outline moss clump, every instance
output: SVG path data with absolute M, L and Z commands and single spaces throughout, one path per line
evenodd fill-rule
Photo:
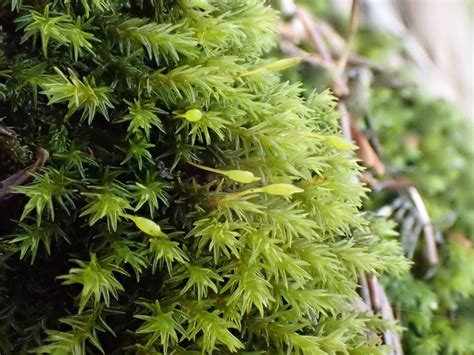
M 373 233 L 359 209 L 365 190 L 353 179 L 361 168 L 346 154 L 349 146 L 340 139 L 334 99 L 328 92 L 314 93 L 304 100 L 299 86 L 280 81 L 279 73 L 262 70 L 243 76 L 272 62 L 259 58 L 274 44 L 276 12 L 258 0 L 220 1 L 126 1 L 98 0 L 24 2 L 2 1 L 2 41 L 9 44 L 2 56 L 2 124 L 12 128 L 32 151 L 40 145 L 51 157 L 46 167 L 36 172 L 30 185 L 14 187 L 2 206 L 2 212 L 19 205 L 24 211 L 0 238 L 0 349 L 3 354 L 21 354 L 28 350 L 51 354 L 120 353 L 142 354 L 258 352 L 281 353 L 383 352 L 377 337 L 367 337 L 369 331 L 381 328 L 376 319 L 352 307 L 356 296 L 357 278 L 361 273 L 401 272 L 407 268 L 397 244 Z

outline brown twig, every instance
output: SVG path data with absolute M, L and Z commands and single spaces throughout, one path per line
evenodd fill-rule
M 43 167 L 49 158 L 49 154 L 48 151 L 42 148 L 39 148 L 35 162 L 23 169 L 0 182 L 0 201 L 6 199 L 10 193 L 10 187 L 13 185 L 22 185 L 26 183 L 31 177 L 31 173 L 32 173 Z
M 425 240 L 425 249 L 426 257 L 428 261 L 431 265 L 437 265 L 439 262 L 439 258 L 437 250 L 434 229 L 426 207 L 418 191 L 415 187 L 411 186 L 407 190 L 410 197 L 412 201 L 418 212 L 418 215 L 423 225 L 423 229 Z
M 331 25 L 324 20 L 320 18 L 313 19 L 318 26 L 318 27 L 323 37 L 326 39 L 330 49 L 334 52 L 340 54 L 346 46 L 345 40 Z
M 359 290 L 358 288 L 359 294 L 366 305 L 367 305 L 368 309 L 371 309 L 371 301 L 369 288 L 366 277 L 362 277 L 359 279 L 359 283 L 360 287 Z
M 341 36 L 326 22 L 317 18 L 313 18 L 320 31 L 321 35 L 326 41 L 328 50 L 332 57 L 331 59 L 339 61 L 341 54 L 346 46 L 345 39 Z M 281 40 L 287 42 L 303 51 L 303 50 L 297 46 L 304 40 L 312 41 L 304 27 L 305 26 L 299 27 L 295 24 L 302 24 L 301 19 L 297 18 L 290 24 L 283 22 L 278 23 L 277 28 L 281 38 Z M 382 71 L 382 66 L 372 61 L 368 58 L 350 52 L 347 61 L 348 65 L 362 65 L 367 67 L 376 71 Z M 322 59 L 319 55 L 317 59 L 321 62 L 320 66 L 325 66 L 328 70 L 334 68 L 329 68 L 328 63 L 324 64 Z M 281 49 L 283 53 L 287 54 L 285 50 Z
M 333 71 L 335 75 L 332 85 L 332 89 L 335 95 L 339 97 L 343 97 L 349 95 L 349 90 L 346 83 L 342 80 L 341 76 L 337 74 L 336 67 L 331 53 L 326 44 L 314 19 L 305 9 L 301 7 L 297 7 L 296 12 L 301 20 L 308 34 L 309 39 L 310 39 L 319 53 L 322 60 L 325 65 Z
M 366 274 L 364 278 L 361 279 L 361 286 L 366 288 L 366 292 L 368 291 L 370 299 L 370 305 L 373 312 L 380 315 L 383 320 L 394 321 L 395 319 L 391 306 L 385 291 L 375 275 L 370 274 Z M 403 355 L 403 350 L 401 344 L 400 337 L 394 331 L 386 330 L 383 334 L 384 344 L 392 346 L 393 350 L 392 355 Z
M 321 57 L 315 54 L 312 55 L 306 51 L 300 48 L 292 42 L 284 39 L 280 39 L 279 46 L 281 51 L 286 55 L 290 57 L 305 57 L 303 61 L 308 63 L 316 67 L 320 67 L 324 68 L 329 69 L 328 67 L 321 58 Z
M 356 124 L 352 119 L 350 122 L 351 126 L 351 130 L 352 138 L 356 143 L 358 147 L 357 153 L 359 157 L 363 162 L 365 166 L 369 168 L 373 168 L 375 172 L 379 175 L 384 175 L 385 171 L 385 167 L 372 147 L 369 142 L 367 138 L 361 133 Z
M 393 349 L 392 355 L 403 355 L 403 348 L 402 348 L 400 336 L 393 331 L 386 330 L 383 335 L 384 339 L 384 343 L 392 347 Z M 378 286 L 380 293 L 380 299 L 382 306 L 382 319 L 390 321 L 394 321 L 395 319 L 394 314 L 386 293 L 384 289 L 381 284 L 377 280 Z
M 298 6 L 296 11 L 304 26 L 307 32 L 310 39 L 313 43 L 320 54 L 322 59 L 328 64 L 333 62 L 331 54 L 326 45 L 317 27 L 315 22 L 310 14 L 302 7 Z
M 341 115 L 340 119 L 340 123 L 342 134 L 345 139 L 351 142 L 353 138 L 351 132 L 351 122 L 349 113 L 345 104 L 341 101 L 340 101 L 337 106 L 339 111 Z
M 380 295 L 379 284 L 377 279 L 375 275 L 371 274 L 366 274 L 366 281 L 367 283 L 370 296 L 371 306 L 372 310 L 377 314 L 377 313 L 381 313 L 382 309 L 382 304 Z
M 353 0 L 352 3 L 350 18 L 349 23 L 349 30 L 344 49 L 337 65 L 337 71 L 338 77 L 342 75 L 346 67 L 350 52 L 352 43 L 358 26 L 359 14 L 359 0 Z

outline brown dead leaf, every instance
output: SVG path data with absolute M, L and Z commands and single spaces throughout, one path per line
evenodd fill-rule
M 460 233 L 454 233 L 450 235 L 450 239 L 457 244 L 463 247 L 468 249 L 472 249 L 474 246 L 472 242 L 466 238 L 464 234 Z
M 353 120 L 351 120 L 351 132 L 352 138 L 356 143 L 359 148 L 357 151 L 358 156 L 366 167 L 371 168 L 380 176 L 385 174 L 385 167 L 372 147 L 369 141 L 360 131 Z

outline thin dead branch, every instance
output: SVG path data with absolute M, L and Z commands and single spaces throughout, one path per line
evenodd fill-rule
M 286 55 L 290 57 L 305 57 L 303 61 L 312 65 L 312 66 L 324 68 L 329 69 L 328 67 L 321 58 L 321 57 L 315 54 L 311 54 L 304 50 L 299 47 L 292 42 L 284 39 L 280 39 L 279 46 L 281 51 Z
M 309 38 L 315 46 L 317 50 L 320 54 L 322 59 L 327 63 L 334 63 L 330 52 L 326 45 L 317 25 L 313 18 L 303 7 L 297 6 L 296 12 L 301 20 L 307 32 Z
M 407 190 L 410 197 L 416 208 L 421 222 L 422 222 L 424 235 L 425 239 L 425 250 L 427 261 L 432 265 L 437 265 L 439 262 L 439 258 L 437 250 L 434 229 L 426 207 L 423 200 L 420 195 L 418 191 L 415 187 L 411 186 Z
M 338 53 L 339 56 L 346 46 L 346 42 L 344 38 L 328 23 L 324 20 L 320 18 L 313 19 L 320 30 L 320 31 L 323 36 L 327 41 L 329 47 L 333 53 Z
M 366 306 L 367 306 L 367 309 L 371 309 L 371 302 L 369 288 L 368 286 L 366 277 L 362 277 L 359 279 L 359 283 L 360 287 L 358 290 L 358 292 Z
M 380 176 L 385 174 L 385 167 L 374 150 L 370 144 L 368 139 L 361 133 L 356 124 L 352 119 L 351 122 L 351 130 L 352 138 L 356 143 L 358 147 L 357 153 L 359 157 L 363 162 L 366 167 L 371 168 Z
M 48 151 L 42 148 L 39 148 L 35 162 L 0 182 L 0 201 L 4 200 L 8 198 L 10 193 L 10 187 L 14 185 L 22 185 L 26 183 L 31 177 L 31 173 L 36 171 L 43 167 L 49 158 L 49 154 Z
M 344 138 L 349 141 L 352 141 L 351 126 L 351 122 L 349 113 L 346 106 L 341 100 L 338 104 L 338 111 L 341 113 L 340 122 L 342 133 Z
M 366 274 L 366 281 L 367 283 L 370 296 L 371 303 L 371 307 L 375 314 L 381 313 L 382 309 L 382 304 L 380 296 L 379 284 L 377 279 L 375 275 L 371 274 Z
M 364 292 L 368 292 L 369 296 L 370 307 L 375 314 L 379 314 L 383 320 L 391 322 L 395 321 L 394 314 L 388 298 L 384 289 L 375 275 L 370 274 L 366 274 L 365 277 L 361 279 L 361 287 Z M 384 345 L 385 343 L 393 348 L 392 355 L 403 355 L 403 351 L 401 343 L 400 336 L 393 331 L 387 329 L 383 334 Z
M 339 77 L 343 74 L 346 67 L 350 52 L 353 39 L 355 35 L 358 26 L 359 14 L 359 0 L 353 0 L 352 3 L 350 18 L 349 23 L 349 30 L 344 49 L 337 65 L 337 73 Z
M 389 321 L 394 321 L 395 319 L 394 314 L 387 295 L 384 289 L 377 279 L 380 299 L 382 306 L 382 319 Z M 384 343 L 392 347 L 393 348 L 392 355 L 403 355 L 403 350 L 401 342 L 400 335 L 392 331 L 385 331 L 383 335 L 384 339 Z

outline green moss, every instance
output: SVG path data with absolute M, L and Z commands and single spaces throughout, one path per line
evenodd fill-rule
M 384 352 L 377 339 L 368 339 L 367 332 L 381 328 L 374 317 L 352 308 L 360 273 L 404 272 L 407 268 L 398 245 L 373 231 L 359 210 L 365 191 L 354 179 L 361 169 L 346 151 L 352 147 L 340 138 L 334 99 L 327 91 L 302 97 L 301 86 L 281 81 L 278 73 L 266 71 L 240 76 L 274 61 L 260 59 L 274 44 L 276 12 L 257 0 L 221 1 L 81 1 L 29 3 L 2 1 L 2 41 L 13 44 L 3 55 L 2 103 L 3 123 L 18 132 L 31 149 L 40 146 L 50 151 L 48 166 L 36 173 L 30 185 L 14 187 L 15 194 L 2 203 L 2 212 L 21 206 L 24 212 L 13 216 L 16 220 L 0 238 L 0 351 L 5 354 L 20 354 L 29 351 L 54 354 L 119 353 L 227 353 L 231 352 L 282 353 Z

